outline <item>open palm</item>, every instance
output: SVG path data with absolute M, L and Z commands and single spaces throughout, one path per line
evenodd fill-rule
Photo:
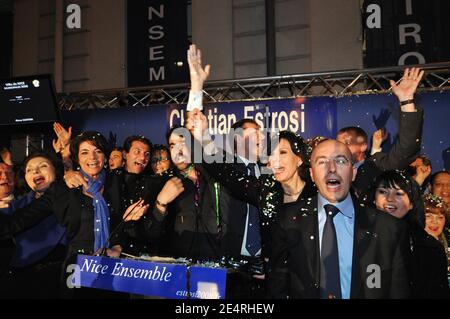
M 403 78 L 401 80 L 399 84 L 397 84 L 392 80 L 390 80 L 390 84 L 393 92 L 398 98 L 401 101 L 409 100 L 414 98 L 414 94 L 423 76 L 424 71 L 417 68 L 406 68 L 404 72 Z
M 189 66 L 191 83 L 192 87 L 191 90 L 201 90 L 205 81 L 208 77 L 210 73 L 210 65 L 202 66 L 202 55 L 200 49 L 197 48 L 195 44 L 191 44 L 189 48 L 187 57 Z

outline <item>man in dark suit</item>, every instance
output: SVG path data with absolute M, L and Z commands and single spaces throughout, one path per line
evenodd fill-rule
M 423 76 L 424 72 L 417 68 L 406 68 L 402 80 L 397 84 L 391 80 L 392 91 L 399 100 L 400 107 L 398 136 L 396 142 L 388 153 L 384 153 L 380 149 L 367 159 L 365 155 L 368 143 L 366 132 L 358 127 L 346 127 L 339 130 L 336 139 L 349 147 L 353 157 L 354 167 L 358 170 L 353 185 L 357 196 L 364 200 L 365 195 L 367 195 L 371 185 L 379 174 L 383 171 L 397 169 L 406 169 L 409 165 L 419 155 L 421 143 L 423 123 L 423 110 L 416 108 L 414 97 L 416 90 Z
M 245 260 L 249 266 L 246 272 L 242 271 L 228 276 L 227 283 L 228 298 L 234 299 L 261 298 L 265 297 L 265 287 L 263 271 L 262 249 L 264 244 L 261 240 L 261 232 L 259 215 L 260 213 L 258 208 L 235 197 L 231 197 L 229 214 L 224 215 L 225 235 L 223 239 L 222 248 L 224 256 L 234 258 L 235 260 Z M 257 178 L 261 175 L 260 167 L 257 163 L 259 157 L 260 127 L 258 123 L 252 119 L 243 118 L 232 125 L 233 133 L 232 139 L 234 154 L 234 170 L 245 175 L 251 175 Z
M 241 269 L 243 264 L 251 271 L 243 271 L 235 272 L 227 277 L 227 298 L 263 298 L 265 294 L 263 275 L 254 275 L 254 272 L 263 273 L 262 255 L 264 250 L 264 242 L 261 242 L 261 231 L 258 208 L 237 198 L 236 193 L 229 201 L 229 208 L 222 213 L 222 230 L 224 235 L 221 241 L 221 249 L 223 254 L 232 266 Z M 253 119 L 242 119 L 231 126 L 235 134 L 231 134 L 233 139 L 230 143 L 235 147 L 231 147 L 234 163 L 228 167 L 234 172 L 248 176 L 252 175 L 258 178 L 261 172 L 258 164 L 260 135 L 260 125 Z M 202 92 L 204 82 L 209 75 L 210 65 L 203 67 L 201 59 L 201 52 L 195 45 L 191 45 L 188 51 L 188 61 L 190 70 L 191 88 L 187 110 L 192 111 L 202 109 Z M 189 112 L 185 127 L 193 127 L 189 123 L 195 124 L 194 112 Z M 203 126 L 198 132 L 202 133 L 207 127 L 206 119 Z M 226 194 L 234 192 L 227 190 L 225 186 L 222 191 Z M 227 157 L 224 153 L 224 164 Z M 216 152 L 209 152 L 205 153 L 213 154 Z M 195 129 L 191 132 L 195 135 Z
M 242 256 L 251 257 L 261 256 L 261 245 L 258 208 L 255 207 L 238 199 L 233 198 L 231 214 L 226 216 L 227 232 L 224 238 L 223 246 L 225 255 L 236 257 Z M 242 119 L 232 125 L 232 129 L 237 133 L 234 137 L 235 162 L 234 169 L 247 175 L 252 175 L 258 178 L 260 175 L 260 169 L 256 162 L 258 158 L 257 147 L 248 147 L 251 145 L 255 146 L 259 143 L 257 140 L 260 127 L 253 119 Z M 254 216 L 250 215 L 254 212 Z
M 406 227 L 402 222 L 389 215 L 363 205 L 349 193 L 354 173 L 351 160 L 352 156 L 350 150 L 343 144 L 334 140 L 327 140 L 317 145 L 313 152 L 311 159 L 311 175 L 320 193 L 316 197 L 285 205 L 279 215 L 279 219 L 274 228 L 272 253 L 270 261 L 268 294 L 272 298 L 321 298 L 325 299 L 352 298 L 406 298 L 409 294 L 409 283 L 405 264 L 409 249 Z

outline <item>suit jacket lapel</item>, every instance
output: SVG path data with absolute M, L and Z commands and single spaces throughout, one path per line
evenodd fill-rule
M 352 271 L 351 294 L 350 293 L 351 298 L 362 298 L 364 295 L 364 291 L 362 291 L 365 285 L 364 279 L 366 274 L 365 270 L 362 267 L 364 257 L 370 245 L 372 240 L 376 239 L 372 233 L 373 221 L 374 216 L 372 212 L 368 211 L 363 203 L 359 202 L 354 196 L 352 196 L 355 212 L 355 218 L 353 252 Z
M 320 280 L 320 250 L 319 241 L 318 210 L 317 205 L 318 201 L 317 196 L 309 198 L 303 198 L 299 200 L 303 202 L 301 206 L 299 214 L 300 218 L 300 224 L 302 227 L 301 233 L 303 245 L 306 251 L 305 255 L 307 258 L 307 263 L 308 270 L 317 284 Z

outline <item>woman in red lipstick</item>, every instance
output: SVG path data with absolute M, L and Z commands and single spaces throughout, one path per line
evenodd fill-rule
M 35 193 L 35 197 L 37 198 L 41 197 L 43 193 L 47 190 L 51 183 L 55 181 L 56 177 L 56 169 L 51 158 L 47 155 L 39 153 L 30 156 L 26 159 L 24 163 L 24 167 L 25 179 L 30 189 Z
M 444 233 L 446 222 L 448 222 L 448 217 L 450 214 L 450 206 L 440 197 L 432 194 L 428 194 L 423 197 L 425 209 L 425 230 L 428 234 L 432 236 L 441 243 L 444 247 L 447 257 L 450 262 L 450 252 L 448 242 Z
M 56 298 L 58 294 L 60 269 L 66 252 L 66 243 L 65 228 L 60 225 L 55 216 L 51 215 L 39 222 L 39 223 L 14 237 L 15 246 L 11 256 L 11 260 L 8 260 L 8 271 L 0 278 L 0 298 Z M 27 184 L 31 191 L 25 195 L 13 201 L 8 210 L 1 212 L 9 215 L 14 215 L 15 211 L 27 205 L 41 197 L 58 176 L 62 177 L 62 165 L 58 166 L 56 160 L 46 153 L 33 153 L 26 158 L 23 164 L 24 176 Z M 3 259 L 9 259 L 3 254 Z
M 108 143 L 104 136 L 97 132 L 90 131 L 81 133 L 71 141 L 70 151 L 74 167 L 78 168 L 78 172 L 72 172 L 72 176 L 79 176 L 71 179 L 69 173 L 65 175 L 65 182 L 57 179 L 48 187 L 40 198 L 34 200 L 28 205 L 15 211 L 13 215 L 0 217 L 0 238 L 8 238 L 34 226 L 46 218 L 55 217 L 59 225 L 63 226 L 68 238 L 67 249 L 62 273 L 66 275 L 66 266 L 75 262 L 77 254 L 97 254 L 119 257 L 123 248 L 127 249 L 133 238 L 128 235 L 135 231 L 133 223 L 126 223 L 130 221 L 138 221 L 147 211 L 149 204 L 145 204 L 143 200 L 138 201 L 131 205 L 126 200 L 123 188 L 123 175 L 119 172 L 106 172 L 107 163 Z M 34 174 L 32 187 L 39 190 L 46 180 L 43 173 L 47 162 L 37 160 L 32 166 L 28 174 Z M 61 293 L 66 297 L 91 297 L 90 291 L 62 289 Z M 150 232 L 158 227 L 157 220 L 150 220 L 141 226 Z M 69 189 L 68 184 L 76 186 Z M 62 285 L 67 282 L 63 278 Z M 93 296 L 97 296 L 97 292 L 93 292 Z M 78 181 L 79 185 L 73 185 Z

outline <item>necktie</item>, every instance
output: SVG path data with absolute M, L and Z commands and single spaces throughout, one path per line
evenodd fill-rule
M 247 229 L 246 248 L 251 256 L 255 256 L 261 248 L 261 242 L 259 220 L 259 211 L 255 206 L 248 204 L 248 218 Z M 255 164 L 250 162 L 247 166 L 248 171 L 250 176 L 256 176 L 255 171 Z
M 334 216 L 339 212 L 339 209 L 332 205 L 328 204 L 323 206 L 327 217 L 323 230 L 321 250 L 321 262 L 320 283 L 321 299 L 342 299 L 340 280 L 339 259 L 337 241 L 336 232 L 333 220 Z

